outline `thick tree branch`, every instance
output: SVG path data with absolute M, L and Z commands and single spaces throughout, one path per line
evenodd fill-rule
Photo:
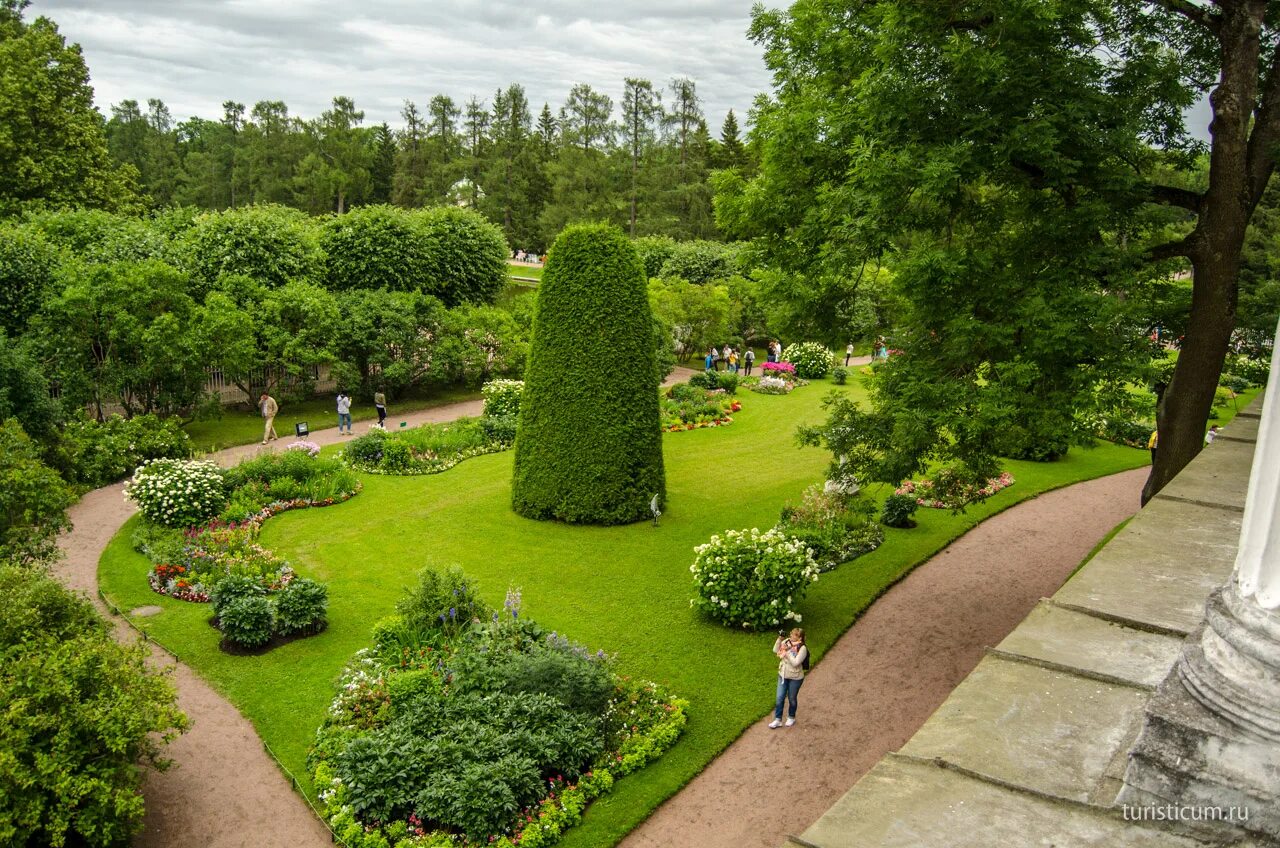
M 1190 0 L 1150 0 L 1153 4 L 1179 15 L 1215 34 L 1219 33 L 1221 16 L 1210 8 L 1198 5 Z
M 951 20 L 946 23 L 946 27 L 953 30 L 962 31 L 979 31 L 991 25 L 995 19 L 993 14 L 989 13 L 980 17 L 971 19 Z
M 1203 193 L 1177 187 L 1152 184 L 1150 188 L 1150 197 L 1153 202 L 1179 207 L 1197 214 L 1200 213 L 1204 199 Z
M 1191 258 L 1193 248 L 1189 237 L 1180 240 L 1157 245 L 1147 250 L 1145 258 L 1150 262 L 1155 262 L 1177 257 Z

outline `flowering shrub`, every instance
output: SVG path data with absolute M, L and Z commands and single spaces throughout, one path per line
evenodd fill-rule
M 163 419 L 148 414 L 126 419 L 114 414 L 101 423 L 82 415 L 69 420 L 61 432 L 52 450 L 50 460 L 69 482 L 94 488 L 114 482 L 126 476 L 146 460 L 164 458 L 175 459 L 188 457 L 190 453 L 189 438 L 175 418 Z
M 125 486 L 125 498 L 137 504 L 141 512 L 151 521 L 171 527 L 186 527 L 194 525 L 216 514 L 227 500 L 222 469 L 212 462 L 169 459 L 158 459 L 146 462 L 136 470 L 132 478 Z
M 303 451 L 313 458 L 318 456 L 321 450 L 320 445 L 314 442 L 305 440 L 300 440 L 286 445 L 285 450 L 292 451 Z
M 568 828 L 579 822 L 590 800 L 609 792 L 617 778 L 641 768 L 671 746 L 685 727 L 687 704 L 652 684 L 616 676 L 605 653 L 590 651 L 520 615 L 520 592 L 509 591 L 504 609 L 460 631 L 422 630 L 400 615 L 374 627 L 375 650 L 359 650 L 340 677 L 337 692 L 308 758 L 325 818 L 338 838 L 350 846 L 385 848 L 389 845 L 523 848 L 552 846 Z M 450 585 L 470 583 L 456 573 L 445 580 L 427 575 L 432 610 L 452 596 Z
M 794 384 L 786 380 L 779 377 L 763 376 L 755 384 L 750 386 L 753 391 L 766 394 L 784 395 L 792 391 Z
M 510 416 L 502 418 L 462 418 L 447 424 L 428 424 L 406 430 L 388 433 L 377 429 L 348 443 L 344 456 L 356 469 L 370 473 L 401 475 L 422 475 L 440 473 L 468 458 L 502 451 L 511 448 L 511 436 L 505 428 L 492 426 L 494 421 L 511 421 Z
M 819 568 L 806 546 L 777 528 L 764 532 L 754 528 L 749 530 L 733 530 L 712 537 L 708 543 L 695 548 L 696 558 L 691 567 L 697 594 L 690 604 L 723 624 L 751 629 L 765 629 L 788 620 L 800 621 L 801 616 L 790 607 L 801 598 L 809 583 L 818 580 Z
M 518 415 L 525 382 L 519 380 L 499 379 L 484 383 L 480 390 L 484 399 L 483 415 L 488 418 L 505 417 L 513 417 Z
M 975 482 L 957 470 L 944 468 L 932 479 L 918 481 L 906 480 L 894 493 L 898 495 L 914 496 L 920 506 L 938 509 L 956 509 L 990 496 L 1016 482 L 1010 472 L 1003 472 L 998 476 L 985 481 Z
M 799 342 L 788 346 L 783 353 L 784 364 L 793 364 L 796 376 L 805 379 L 819 379 L 825 377 L 831 369 L 834 359 L 834 353 L 819 342 Z
M 827 571 L 876 549 L 883 542 L 884 534 L 882 529 L 874 520 L 875 507 L 869 500 L 844 494 L 837 489 L 815 485 L 807 489 L 800 503 L 784 507 L 778 529 L 801 542 L 807 547 L 822 571 Z
M 668 431 L 676 431 L 726 425 L 732 423 L 731 413 L 741 410 L 741 404 L 722 390 L 706 390 L 691 383 L 673 386 L 661 395 L 662 429 Z
M 761 370 L 766 375 L 779 375 L 788 376 L 796 374 L 796 368 L 791 362 L 785 361 L 779 362 L 766 362 L 761 365 Z

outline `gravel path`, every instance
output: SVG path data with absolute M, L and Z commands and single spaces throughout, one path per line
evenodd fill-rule
M 1052 492 L 991 518 L 921 566 L 878 601 L 828 653 L 802 690 L 800 721 L 793 729 L 772 731 L 758 723 L 622 843 L 627 848 L 709 846 L 774 848 L 790 833 L 800 833 L 884 754 L 901 746 L 980 659 L 984 646 L 996 643 L 1026 615 L 1039 598 L 1051 594 L 1104 534 L 1135 511 L 1146 471 L 1138 470 Z M 165 773 L 148 772 L 144 785 L 147 807 L 144 830 L 135 846 L 201 845 L 210 848 L 323 848 L 332 844 L 330 835 L 265 751 L 251 724 L 228 702 L 189 669 L 153 649 L 156 666 L 173 667 L 180 706 L 192 720 L 192 729 L 167 748 L 175 766 Z M 101 551 L 133 512 L 118 484 L 89 493 L 70 510 L 75 528 L 60 541 L 66 558 L 55 569 L 62 582 L 98 601 L 96 573 Z M 471 401 L 388 418 L 392 428 L 480 414 L 482 401 Z M 268 448 L 252 444 L 211 455 L 225 465 L 292 440 L 286 438 Z M 341 440 L 333 428 L 314 432 L 308 438 L 324 446 Z M 117 619 L 117 638 L 130 643 L 138 634 Z M 786 804 L 770 802 L 770 795 L 785 784 L 790 790 Z M 762 704 L 772 699 L 772 680 L 761 680 Z
M 901 747 L 981 659 L 985 647 L 997 644 L 1030 612 L 1038 600 L 1054 593 L 1101 538 L 1136 511 L 1147 469 L 1137 469 L 1047 493 L 989 518 L 915 570 L 878 600 L 821 660 L 801 689 L 798 722 L 793 728 L 767 729 L 765 716 L 620 844 L 625 848 L 775 848 L 789 835 L 803 832 L 885 754 Z M 771 707 L 774 680 L 760 680 L 762 708 Z

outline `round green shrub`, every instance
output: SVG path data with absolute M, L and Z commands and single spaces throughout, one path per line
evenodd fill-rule
M 848 373 L 848 369 L 843 366 L 837 366 L 832 369 L 832 380 L 835 385 L 844 385 L 847 383 Z
M 829 373 L 833 365 L 834 355 L 830 350 L 820 343 L 816 342 L 800 342 L 788 346 L 783 353 L 783 360 L 792 364 L 795 368 L 796 377 L 807 380 L 821 379 Z
M 916 526 L 912 517 L 918 507 L 917 499 L 911 495 L 891 494 L 886 499 L 881 511 L 881 522 L 887 526 L 898 528 L 908 528 Z
M 509 249 L 502 229 L 473 210 L 454 207 L 439 207 L 412 213 L 423 244 L 426 270 L 437 283 L 436 293 L 450 307 L 463 303 L 492 303 L 506 287 Z
M 242 274 L 268 287 L 279 287 L 292 280 L 311 280 L 319 269 L 321 256 L 309 216 L 300 211 L 276 205 L 258 205 L 201 214 L 184 235 L 177 250 L 185 269 L 191 273 L 195 290 L 201 295 L 214 287 L 220 276 L 227 274 Z
M 410 214 L 392 206 L 377 205 L 358 208 L 326 219 L 320 231 L 320 243 L 325 255 L 324 273 L 326 286 L 332 290 L 383 289 L 390 291 L 434 291 L 438 285 L 431 272 L 425 241 Z
M 230 601 L 223 609 L 219 617 L 219 626 L 226 638 L 233 643 L 249 648 L 258 647 L 267 643 L 272 638 L 275 628 L 274 615 L 272 605 L 266 597 L 258 596 L 243 596 Z
M 217 581 L 212 590 L 210 597 L 215 617 L 220 618 L 227 607 L 233 602 L 242 598 L 261 597 L 265 595 L 265 589 L 260 580 L 247 575 L 235 574 L 230 574 Z
M 564 229 L 551 250 L 538 295 L 532 343 L 516 441 L 513 483 L 514 511 L 532 519 L 556 519 L 573 523 L 622 524 L 649 518 L 651 499 L 666 497 L 652 333 L 652 320 L 643 271 L 636 251 L 618 229 L 603 225 L 578 225 Z M 626 352 L 626 368 L 604 367 L 617 361 L 618 351 Z
M 766 532 L 754 528 L 713 536 L 709 542 L 696 548 L 696 557 L 691 569 L 697 590 L 692 604 L 713 619 L 729 626 L 761 630 L 778 626 L 789 620 L 800 621 L 801 616 L 792 609 L 793 603 L 798 603 L 810 583 L 818 579 L 819 567 L 803 543 L 776 528 Z
M 282 635 L 311 630 L 315 630 L 325 623 L 327 610 L 327 587 L 307 578 L 296 578 L 286 585 L 275 597 L 276 628 Z
M 222 470 L 213 462 L 170 459 L 151 460 L 139 467 L 125 487 L 125 497 L 135 502 L 143 514 L 154 522 L 173 527 L 188 527 L 199 523 L 217 514 L 226 502 L 226 494 Z

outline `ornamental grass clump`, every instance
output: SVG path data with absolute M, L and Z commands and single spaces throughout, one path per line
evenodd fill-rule
M 151 521 L 171 527 L 188 527 L 202 522 L 217 514 L 226 502 L 226 490 L 223 472 L 214 462 L 170 459 L 156 459 L 145 463 L 136 470 L 132 478 L 125 486 L 125 497 L 137 504 L 141 512 Z
M 799 540 L 789 536 L 777 528 L 765 532 L 753 527 L 749 530 L 730 530 L 695 548 L 696 558 L 690 569 L 694 578 L 696 593 L 690 604 L 715 620 L 730 626 L 759 630 L 777 626 L 788 620 L 799 622 L 802 616 L 792 608 L 803 596 L 808 584 L 818 579 L 819 568 L 808 548 Z

